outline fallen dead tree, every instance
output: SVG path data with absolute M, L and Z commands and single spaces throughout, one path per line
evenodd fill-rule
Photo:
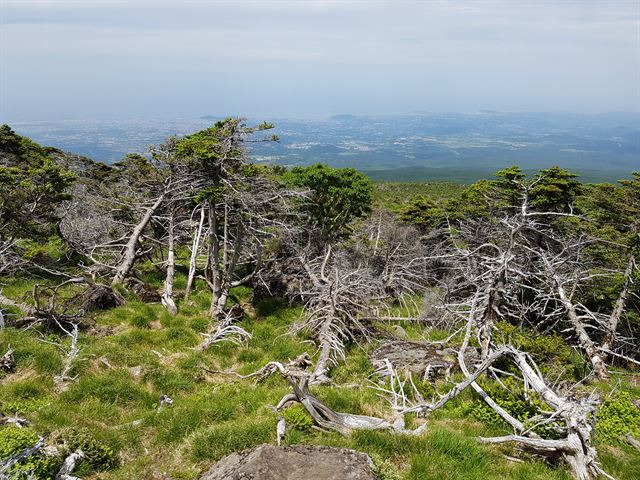
M 388 388 L 376 386 L 377 390 L 381 391 L 390 403 L 392 420 L 335 411 L 311 393 L 310 389 L 314 376 L 303 369 L 296 367 L 295 361 L 286 366 L 279 362 L 270 362 L 261 369 L 249 375 L 238 377 L 262 379 L 277 372 L 285 378 L 292 388 L 292 393 L 285 395 L 276 407 L 277 412 L 294 402 L 301 403 L 319 428 L 331 430 L 347 435 L 356 430 L 387 430 L 404 434 L 420 434 L 427 426 L 426 422 L 414 430 L 405 428 L 405 415 L 413 412 L 425 418 L 471 386 L 477 386 L 481 399 L 513 427 L 515 433 L 511 435 L 478 439 L 485 443 L 498 443 L 515 442 L 523 448 L 550 459 L 561 457 L 570 467 L 574 477 L 579 480 L 591 480 L 600 474 L 612 478 L 597 464 L 597 453 L 592 441 L 594 429 L 596 400 L 590 396 L 579 398 L 558 394 L 546 383 L 535 364 L 527 354 L 509 345 L 502 345 L 493 351 L 470 373 L 464 363 L 464 354 L 459 355 L 465 378 L 452 386 L 447 393 L 430 402 L 425 400 L 416 387 L 410 374 L 403 379 L 392 367 Z M 549 408 L 527 422 L 526 426 L 501 407 L 477 385 L 477 381 L 494 363 L 508 359 L 521 373 L 524 387 L 541 398 Z M 537 427 L 551 425 L 560 438 L 554 439 L 543 438 L 535 431 Z M 471 329 L 469 327 L 463 347 L 467 345 Z
M 253 336 L 243 328 L 232 324 L 243 316 L 238 314 L 237 310 L 233 308 L 224 313 L 209 333 L 203 333 L 204 341 L 196 347 L 199 350 L 204 350 L 217 343 L 224 342 L 230 342 L 239 345 Z
M 372 334 L 371 319 L 389 318 L 389 299 L 393 300 L 406 307 L 405 300 L 425 286 L 426 258 L 417 239 L 410 235 L 412 231 L 397 239 L 377 233 L 375 243 L 360 242 L 349 248 L 337 249 L 328 244 L 323 255 L 310 258 L 304 250 L 297 257 L 303 269 L 296 296 L 303 301 L 305 308 L 304 320 L 294 325 L 293 332 L 304 330 L 311 334 L 318 346 L 319 354 L 310 383 L 330 383 L 329 372 L 331 367 L 344 359 L 346 343 L 368 340 Z
M 16 301 L 0 294 L 0 305 L 7 305 L 20 309 L 24 314 L 11 322 L 17 326 L 25 326 L 42 325 L 47 329 L 67 334 L 67 330 L 86 327 L 91 318 L 87 313 L 112 308 L 124 304 L 124 298 L 110 286 L 95 283 L 91 280 L 84 277 L 73 277 L 55 285 L 41 284 L 35 284 L 32 290 L 33 305 Z

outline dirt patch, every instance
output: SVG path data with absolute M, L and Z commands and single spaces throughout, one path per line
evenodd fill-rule
M 323 446 L 314 446 L 300 445 L 280 447 L 269 445 L 262 445 L 256 448 L 229 455 L 220 460 L 212 469 L 203 476 L 200 480 L 377 480 L 377 476 L 373 472 L 371 459 L 365 454 L 348 449 Z
M 370 355 L 370 360 L 375 369 L 383 376 L 387 375 L 386 359 L 397 371 L 410 372 L 424 379 L 430 380 L 440 377 L 446 377 L 458 369 L 456 348 L 446 348 L 439 344 L 426 342 L 406 341 L 392 341 L 382 345 Z M 465 360 L 469 367 L 479 360 L 477 349 L 469 347 L 465 353 Z

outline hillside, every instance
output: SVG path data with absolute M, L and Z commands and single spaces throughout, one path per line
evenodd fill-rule
M 240 119 L 225 119 L 203 130 L 157 145 L 150 156 L 130 155 L 110 166 L 41 146 L 4 126 L 0 134 L 0 361 L 0 474 L 12 479 L 199 479 L 226 455 L 268 443 L 282 455 L 286 445 L 319 445 L 352 449 L 371 457 L 370 475 L 381 480 L 598 478 L 606 473 L 620 480 L 635 480 L 640 474 L 640 348 L 640 281 L 637 264 L 640 176 L 614 184 L 584 184 L 570 172 L 553 166 L 528 176 L 518 167 L 505 168 L 490 179 L 466 185 L 431 182 L 372 182 L 358 171 L 315 165 L 288 169 L 253 163 L 246 145 L 250 140 L 271 141 L 272 124 L 249 126 Z M 61 473 L 70 457 L 74 466 Z

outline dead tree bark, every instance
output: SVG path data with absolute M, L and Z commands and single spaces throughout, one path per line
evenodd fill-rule
M 122 253 L 122 257 L 119 263 L 116 267 L 116 271 L 112 281 L 112 285 L 122 284 L 124 280 L 129 273 L 134 264 L 137 257 L 136 253 L 138 242 L 144 230 L 147 226 L 156 212 L 163 202 L 166 195 L 166 191 L 160 195 L 150 207 L 148 207 L 139 223 L 135 226 L 126 244 Z
M 84 451 L 77 449 L 66 457 L 61 468 L 55 476 L 55 480 L 81 480 L 80 478 L 72 475 L 71 474 L 76 467 L 77 463 L 85 457 Z
M 605 380 L 609 379 L 609 376 L 603 354 L 598 348 L 587 332 L 584 324 L 580 318 L 576 309 L 576 305 L 572 302 L 565 289 L 564 283 L 554 270 L 548 258 L 544 255 L 541 256 L 546 268 L 554 283 L 558 298 L 566 313 L 568 320 L 577 336 L 580 348 L 584 351 L 592 365 L 595 373 L 599 379 Z
M 205 210 L 204 206 L 201 206 L 200 211 L 200 220 L 194 236 L 191 251 L 188 276 L 184 296 L 184 300 L 188 300 L 192 288 L 196 273 L 197 265 L 197 259 L 205 217 Z
M 607 320 L 606 325 L 607 330 L 600 346 L 602 351 L 606 352 L 612 349 L 619 323 L 626 306 L 630 288 L 631 288 L 633 275 L 636 265 L 635 255 L 632 252 L 628 261 L 624 274 L 623 287 L 615 303 L 614 308 Z M 606 362 L 606 355 L 604 359 Z
M 162 304 L 172 316 L 177 314 L 177 307 L 173 298 L 173 289 L 175 270 L 175 216 L 173 208 L 170 213 L 168 231 L 168 249 L 166 265 L 166 274 L 161 301 Z
M 7 372 L 12 372 L 15 367 L 15 362 L 13 356 L 13 349 L 9 346 L 5 354 L 0 357 L 0 370 Z

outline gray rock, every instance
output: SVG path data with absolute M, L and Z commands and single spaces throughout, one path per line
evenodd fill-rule
M 412 373 L 422 378 L 431 380 L 442 376 L 446 377 L 458 368 L 457 355 L 457 350 L 453 348 L 445 348 L 441 345 L 428 342 L 406 341 L 392 341 L 382 345 L 369 356 L 372 364 L 380 374 L 385 375 L 385 359 L 387 359 L 396 370 Z M 465 353 L 466 365 L 470 367 L 480 358 L 475 348 L 468 347 Z
M 323 446 L 299 445 L 280 447 L 272 445 L 262 445 L 255 448 L 231 454 L 221 459 L 214 467 L 201 477 L 201 480 L 378 480 L 372 469 L 372 462 L 368 455 L 348 449 Z

